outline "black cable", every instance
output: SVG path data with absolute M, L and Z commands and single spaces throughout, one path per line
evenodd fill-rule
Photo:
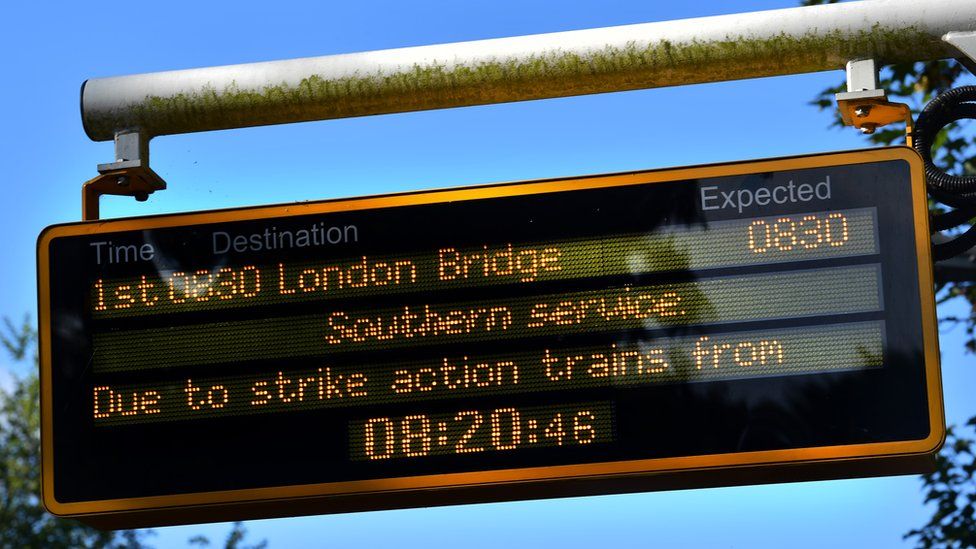
M 931 217 L 930 224 L 930 231 L 933 233 L 951 229 L 963 224 L 976 217 L 976 208 L 972 207 L 963 207 L 943 213 Z
M 963 197 L 950 194 L 939 190 L 929 185 L 927 188 L 930 196 L 939 203 L 955 208 L 961 208 L 965 209 L 970 208 L 976 208 L 976 201 L 969 200 Z
M 931 218 L 931 231 L 936 232 L 953 228 L 968 222 L 976 216 L 976 176 L 958 176 L 947 173 L 935 164 L 932 157 L 933 141 L 942 129 L 953 122 L 964 119 L 976 119 L 976 86 L 964 86 L 943 92 L 930 102 L 919 115 L 912 137 L 915 149 L 923 159 L 929 193 L 935 200 L 957 209 Z M 962 234 L 947 242 L 933 246 L 933 257 L 937 260 L 947 259 L 964 252 L 976 245 L 976 224 Z
M 949 174 L 934 164 L 931 151 L 934 140 L 940 130 L 951 123 L 963 119 L 976 119 L 976 86 L 964 86 L 949 90 L 939 95 L 927 105 L 919 116 L 913 133 L 914 147 L 924 161 L 927 181 L 929 186 L 936 191 L 954 198 L 961 197 L 971 205 L 976 205 L 976 176 L 957 176 Z
M 944 243 L 933 245 L 932 249 L 933 261 L 940 261 L 948 259 L 964 253 L 976 245 L 976 225 L 972 225 L 962 234 Z

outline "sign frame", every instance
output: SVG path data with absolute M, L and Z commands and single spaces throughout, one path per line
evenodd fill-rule
M 371 510 L 659 490 L 899 474 L 933 468 L 935 456 L 945 439 L 929 224 L 923 165 L 915 150 L 897 147 L 626 173 L 587 176 L 402 193 L 307 203 L 273 205 L 65 224 L 49 227 L 40 234 L 37 245 L 41 403 L 42 504 L 53 514 L 77 519 L 100 528 L 119 528 Z M 49 244 L 58 237 L 315 214 L 664 182 L 887 161 L 902 160 L 910 164 L 912 200 L 929 417 L 929 434 L 925 439 L 864 444 L 677 457 L 416 476 L 67 503 L 56 500 L 54 488 L 51 295 Z

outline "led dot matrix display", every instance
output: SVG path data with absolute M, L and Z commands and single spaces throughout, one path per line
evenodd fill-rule
M 39 239 L 43 430 L 44 502 L 52 511 L 103 526 L 127 526 L 675 487 L 661 471 L 683 473 L 689 486 L 741 483 L 751 467 L 786 480 L 857 475 L 856 463 L 896 472 L 919 470 L 943 438 L 924 198 L 918 159 L 909 150 L 893 149 L 697 168 L 623 174 L 51 227 Z

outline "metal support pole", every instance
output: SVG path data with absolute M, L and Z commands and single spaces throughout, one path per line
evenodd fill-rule
M 88 80 L 82 88 L 82 118 L 87 135 L 97 141 L 113 139 L 118 132 L 136 129 L 150 136 L 493 103 L 800 73 L 842 68 L 851 59 L 873 59 L 883 64 L 959 56 L 959 51 L 941 38 L 948 32 L 976 32 L 976 2 L 970 0 L 870 0 L 682 20 L 459 43 Z
M 943 37 L 944 41 L 956 48 L 960 54 L 957 59 L 973 74 L 976 74 L 976 32 L 949 32 Z

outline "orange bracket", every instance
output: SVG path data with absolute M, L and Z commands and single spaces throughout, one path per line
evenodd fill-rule
M 83 184 L 82 191 L 82 212 L 83 220 L 87 221 L 100 219 L 99 202 L 102 195 L 134 196 L 138 202 L 147 200 L 150 193 L 167 188 L 165 181 L 149 167 L 149 136 L 137 131 L 117 132 L 114 139 L 115 149 L 115 162 L 98 165 L 99 175 Z
M 97 220 L 100 214 L 99 204 L 101 195 L 109 195 L 132 196 L 138 201 L 144 201 L 148 199 L 148 195 L 158 190 L 166 189 L 165 181 L 147 166 L 139 166 L 106 171 L 82 185 L 82 216 L 84 221 Z
M 847 125 L 856 127 L 866 134 L 872 134 L 879 127 L 898 122 L 904 122 L 906 126 L 906 142 L 908 147 L 913 147 L 913 120 L 911 110 L 907 104 L 890 102 L 883 95 L 879 97 L 864 97 L 848 99 L 837 98 L 838 106 L 843 122 Z M 836 94 L 840 96 L 845 94 Z
M 910 107 L 905 104 L 888 101 L 886 90 L 880 89 L 878 67 L 876 59 L 867 59 L 852 59 L 846 64 L 847 91 L 835 94 L 837 105 L 842 119 L 845 125 L 854 126 L 866 134 L 873 134 L 877 128 L 893 123 L 905 121 L 906 126 L 906 142 L 909 147 L 913 147 L 913 120 Z

